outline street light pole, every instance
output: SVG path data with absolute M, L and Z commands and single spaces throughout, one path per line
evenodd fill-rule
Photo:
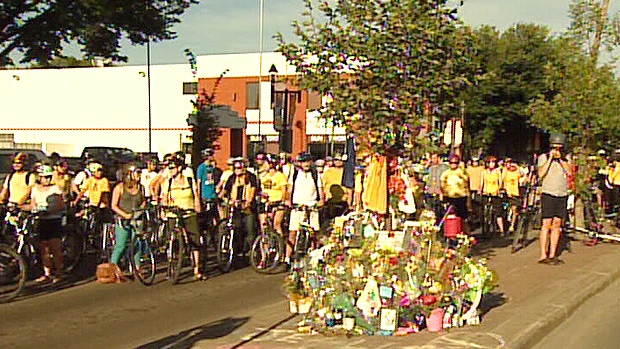
M 296 103 L 301 103 L 301 91 L 289 90 L 288 85 L 285 86 L 284 90 L 280 91 L 276 90 L 276 74 L 279 72 L 273 63 L 269 71 L 270 76 L 271 96 L 274 120 L 274 128 L 279 132 L 279 142 L 280 152 L 292 153 L 292 131 L 291 124 L 295 114 Z M 291 98 L 296 98 L 296 100 L 291 100 Z
M 151 153 L 152 151 L 152 117 L 151 94 L 151 73 L 150 50 L 150 35 L 147 42 L 147 88 L 148 110 L 148 152 Z
M 262 128 L 262 97 L 261 88 L 262 78 L 263 70 L 262 72 L 263 60 L 263 55 L 264 17 L 264 0 L 261 0 L 260 5 L 260 9 L 259 30 L 260 34 L 259 41 L 259 68 L 258 91 L 258 129 L 259 145 L 260 151 L 264 151 L 263 146 L 263 140 L 261 126 Z

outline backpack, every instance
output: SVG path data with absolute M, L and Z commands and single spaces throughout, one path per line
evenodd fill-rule
M 315 168 L 311 168 L 310 170 L 313 180 L 315 184 L 316 192 L 316 200 L 320 202 L 320 190 L 318 182 L 318 173 Z M 295 169 L 292 176 L 292 188 L 291 193 L 294 194 L 297 176 L 300 170 L 299 169 Z

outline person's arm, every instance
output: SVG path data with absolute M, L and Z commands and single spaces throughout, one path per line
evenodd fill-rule
M 6 177 L 1 189 L 0 190 L 0 203 L 5 203 L 8 198 L 8 178 L 10 177 Z
M 113 212 L 114 212 L 125 219 L 130 219 L 132 218 L 132 214 L 128 212 L 123 211 L 119 206 L 121 194 L 121 189 L 123 185 L 122 183 L 118 183 L 114 188 L 112 193 L 111 208 Z
M 548 154 L 544 154 L 539 157 L 538 162 L 538 174 L 539 178 L 541 178 L 547 173 L 552 162 L 552 158 L 553 157 Z
M 103 178 L 102 185 L 102 189 L 100 205 L 98 205 L 102 208 L 105 208 L 110 206 L 110 189 L 109 182 L 107 178 Z
M 196 213 L 197 213 L 201 212 L 202 208 L 201 197 L 196 182 L 193 177 L 186 177 L 188 181 L 192 183 L 193 192 L 194 200 L 194 209 Z
M 76 198 L 72 203 L 74 206 L 77 205 L 84 196 L 88 189 L 88 183 L 90 180 L 90 178 L 88 178 L 84 184 L 84 189 L 80 188 L 79 189 Z
M 319 188 L 322 188 L 323 186 L 322 180 L 321 176 L 317 176 L 318 186 L 317 190 L 318 188 L 319 192 L 319 199 L 318 206 L 323 206 L 325 203 L 325 193 L 321 190 Z

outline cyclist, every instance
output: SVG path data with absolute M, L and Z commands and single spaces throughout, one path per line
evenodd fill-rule
M 201 223 L 203 230 L 208 230 L 208 227 L 215 227 L 219 221 L 218 198 L 216 191 L 216 185 L 219 181 L 222 175 L 222 171 L 216 166 L 214 155 L 215 151 L 211 148 L 207 148 L 201 151 L 201 153 L 204 161 L 197 167 L 196 178 L 198 185 L 199 194 L 202 202 Z
M 156 197 L 151 194 L 151 184 L 158 175 L 157 168 L 158 162 L 157 158 L 150 157 L 146 159 L 146 168 L 142 169 L 140 176 L 140 184 L 144 189 L 145 195 L 148 201 L 149 200 Z
M 125 223 L 132 218 L 134 211 L 144 205 L 146 199 L 145 197 L 144 188 L 140 183 L 140 175 L 137 167 L 130 165 L 126 165 L 122 172 L 122 181 L 117 184 L 114 188 L 112 194 L 111 208 L 116 215 L 115 234 L 115 246 L 110 261 L 112 263 L 118 265 L 122 256 L 126 249 L 127 243 L 131 238 L 131 228 Z
M 58 159 L 55 163 L 53 167 L 53 184 L 57 186 L 62 191 L 64 202 L 69 202 L 71 195 L 71 176 L 68 172 L 68 166 L 66 161 L 62 159 Z
M 433 153 L 430 155 L 429 166 L 427 170 L 426 193 L 426 202 L 431 210 L 434 212 L 436 217 L 441 217 L 443 213 L 442 211 L 441 198 L 442 193 L 441 190 L 441 184 L 440 177 L 443 172 L 448 169 L 444 163 L 442 163 L 441 159 L 437 153 Z
M 89 205 L 101 208 L 105 208 L 109 206 L 109 200 L 110 188 L 108 179 L 103 176 L 103 166 L 97 162 L 90 163 L 88 169 L 93 175 L 85 180 L 76 199 L 73 201 L 73 205 L 77 205 L 82 198 L 88 193 L 88 197 Z
M 542 224 L 540 232 L 540 241 L 541 255 L 538 263 L 558 265 L 564 263 L 556 256 L 561 233 L 563 221 L 568 217 L 567 207 L 568 197 L 568 178 L 572 173 L 572 167 L 568 160 L 562 153 L 565 140 L 565 135 L 558 133 L 552 133 L 549 140 L 551 149 L 548 154 L 543 153 L 538 158 L 538 172 L 540 180 L 542 193 L 541 198 L 541 210 Z
M 470 205 L 468 201 L 470 197 L 469 188 L 469 178 L 465 170 L 459 166 L 460 162 L 460 157 L 454 153 L 449 159 L 449 169 L 444 171 L 441 175 L 440 180 L 443 200 L 449 205 L 453 207 L 456 215 L 462 219 L 464 231 L 469 233 L 469 231 L 465 224 L 468 218 L 468 206 Z
M 470 191 L 472 198 L 473 219 L 474 219 L 479 223 L 482 216 L 480 195 L 481 177 L 482 172 L 485 166 L 480 163 L 480 159 L 477 157 L 472 157 L 470 162 L 466 168 L 466 172 L 470 180 Z
M 237 204 L 241 207 L 240 220 L 244 224 L 246 235 L 245 240 L 246 242 L 245 249 L 249 249 L 256 235 L 255 231 L 257 206 L 254 199 L 259 191 L 259 185 L 257 177 L 252 173 L 248 171 L 244 159 L 240 157 L 233 160 L 234 173 L 228 178 L 220 197 L 228 199 L 232 203 Z
M 32 187 L 35 185 L 36 179 L 34 174 L 29 172 L 26 167 L 28 160 L 28 154 L 19 152 L 13 157 L 12 170 L 5 180 L 0 191 L 0 202 L 4 203 L 7 202 L 19 205 L 23 205 L 29 199 Z
M 514 232 L 515 226 L 519 212 L 518 208 L 520 205 L 521 194 L 520 189 L 524 179 L 518 166 L 511 158 L 506 158 L 504 167 L 502 185 L 505 192 L 507 201 L 510 206 L 509 208 L 512 213 L 512 218 L 509 224 L 509 231 L 510 233 Z
M 71 184 L 71 191 L 75 196 L 79 195 L 83 188 L 84 182 L 85 184 L 86 179 L 92 176 L 92 172 L 90 168 L 91 164 L 95 162 L 93 159 L 87 159 L 84 164 L 84 168 L 75 175 Z M 87 192 L 85 196 L 88 196 Z
M 608 188 L 610 188 L 609 193 L 609 200 L 606 209 L 606 214 L 616 213 L 618 206 L 620 203 L 620 149 L 616 149 L 612 155 L 612 163 L 608 170 L 605 183 Z
M 288 205 L 322 206 L 324 199 L 322 189 L 321 179 L 312 167 L 312 159 L 310 154 L 302 153 L 297 159 L 299 168 L 295 169 L 288 186 L 287 201 Z M 294 246 L 300 224 L 304 219 L 304 212 L 294 208 L 291 211 L 289 221 L 289 234 L 285 257 L 285 263 L 290 266 L 290 258 L 292 255 L 292 246 Z M 320 228 L 319 215 L 317 210 L 310 214 L 310 224 L 317 232 Z
M 41 283 L 51 281 L 55 283 L 60 281 L 64 274 L 63 255 L 61 246 L 62 242 L 62 218 L 65 207 L 61 189 L 52 183 L 53 174 L 54 174 L 52 167 L 48 165 L 42 165 L 37 170 L 40 183 L 33 187 L 29 209 L 39 211 L 39 219 L 37 228 L 40 241 L 39 248 L 43 265 L 44 274 L 35 281 Z
M 177 207 L 187 212 L 183 217 L 191 251 L 194 262 L 194 278 L 197 280 L 203 280 L 207 277 L 202 273 L 202 269 L 200 263 L 200 232 L 197 213 L 201 212 L 201 202 L 197 187 L 193 176 L 187 176 L 190 172 L 185 170 L 185 159 L 177 154 L 171 157 L 167 168 L 168 178 L 161 183 L 163 205 Z
M 497 158 L 494 156 L 488 156 L 486 163 L 486 168 L 482 171 L 481 178 L 481 185 L 480 189 L 482 194 L 488 200 L 484 200 L 484 204 L 486 205 L 490 203 L 496 215 L 496 222 L 492 222 L 499 228 L 500 236 L 504 237 L 504 221 L 501 213 L 503 204 L 500 195 L 500 191 L 502 187 L 502 173 L 497 164 Z
M 259 178 L 261 185 L 262 193 L 266 194 L 266 200 L 268 205 L 273 208 L 277 208 L 273 213 L 273 224 L 276 232 L 283 236 L 282 223 L 285 211 L 277 207 L 282 205 L 287 192 L 288 181 L 285 175 L 277 169 L 277 159 L 273 156 L 267 155 L 266 162 L 269 167 L 267 171 L 261 173 Z M 270 212 L 264 212 L 264 207 L 261 207 L 259 218 L 262 227 L 264 223 L 266 214 L 270 214 Z

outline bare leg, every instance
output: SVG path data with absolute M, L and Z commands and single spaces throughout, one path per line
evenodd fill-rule
M 548 253 L 549 237 L 551 228 L 552 220 L 551 218 L 546 218 L 542 220 L 542 224 L 540 232 L 540 247 L 541 249 L 540 260 L 548 258 Z
M 286 260 L 287 262 L 290 261 L 290 260 L 295 242 L 297 234 L 297 231 L 290 231 L 286 248 Z
M 557 217 L 554 217 L 551 224 L 551 237 L 550 246 L 549 257 L 552 258 L 556 257 L 558 247 L 562 228 L 562 219 Z

